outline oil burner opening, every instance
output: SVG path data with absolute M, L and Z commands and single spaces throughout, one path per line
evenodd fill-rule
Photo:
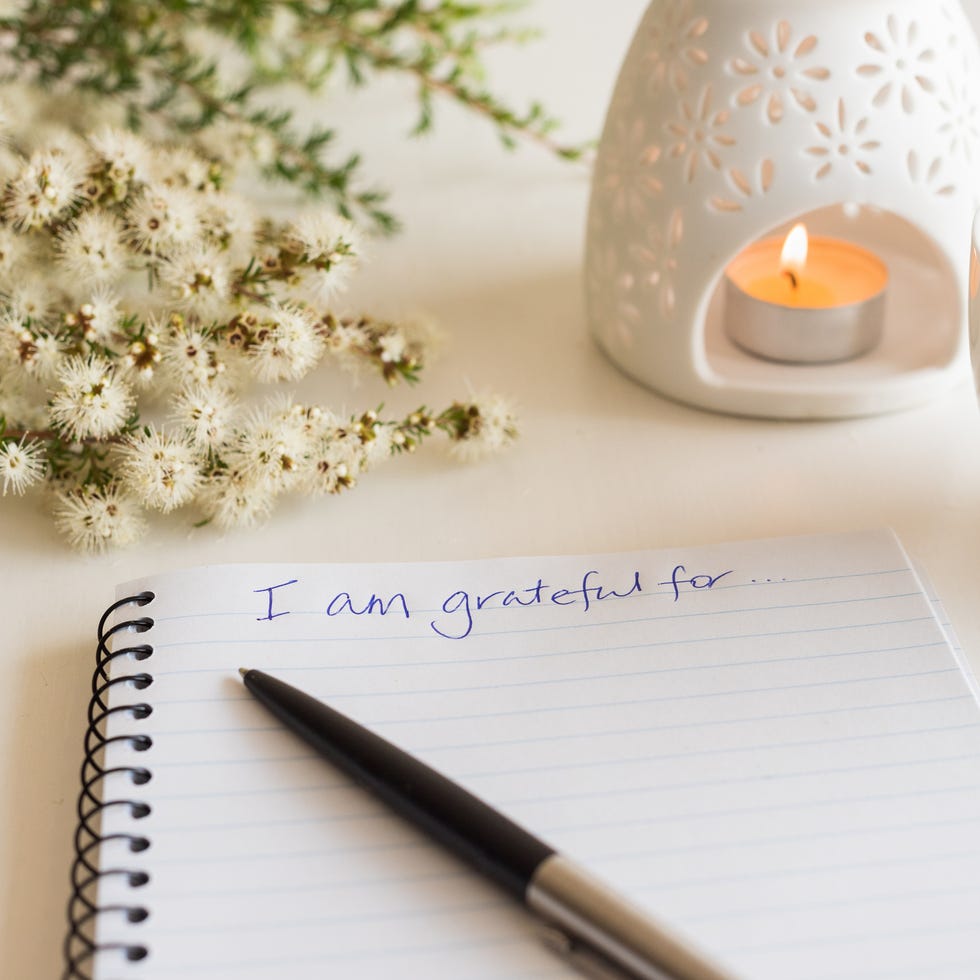
M 695 371 L 709 393 L 710 407 L 737 413 L 789 417 L 825 417 L 869 414 L 908 407 L 931 398 L 944 375 L 956 368 L 964 349 L 964 288 L 948 257 L 928 234 L 897 214 L 867 205 L 837 204 L 800 214 L 744 243 L 734 255 L 725 256 L 713 283 L 700 303 L 693 332 Z M 810 251 L 799 257 L 800 225 Z

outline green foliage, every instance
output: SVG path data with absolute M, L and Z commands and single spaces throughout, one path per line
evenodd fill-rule
M 496 45 L 527 42 L 534 33 L 509 23 L 520 4 L 505 2 L 421 2 L 417 0 L 87 0 L 29 0 L 17 14 L 0 19 L 0 39 L 18 80 L 28 79 L 50 90 L 64 85 L 118 105 L 132 129 L 153 128 L 154 134 L 201 137 L 216 131 L 250 152 L 266 179 L 283 181 L 308 195 L 330 199 L 340 213 L 387 233 L 398 228 L 382 189 L 363 183 L 360 155 L 338 153 L 335 132 L 327 127 L 304 132 L 287 104 L 285 86 L 297 84 L 316 92 L 340 75 L 353 85 L 363 85 L 382 72 L 410 78 L 418 93 L 418 114 L 410 132 L 421 135 L 433 126 L 436 97 L 447 98 L 486 118 L 509 148 L 521 137 L 536 141 L 567 160 L 579 157 L 583 147 L 564 145 L 553 138 L 556 123 L 538 102 L 519 110 L 497 98 L 486 84 L 482 54 Z M 221 59 L 235 63 L 230 74 Z

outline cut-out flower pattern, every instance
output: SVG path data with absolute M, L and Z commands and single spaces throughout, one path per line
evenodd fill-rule
M 708 203 L 714 210 L 724 213 L 737 213 L 743 210 L 747 201 L 756 196 L 764 196 L 770 191 L 775 180 L 775 163 L 767 157 L 759 163 L 754 179 L 736 167 L 732 167 L 726 175 L 731 191 L 725 196 L 719 195 L 711 198 Z
M 702 161 L 717 171 L 721 169 L 721 151 L 735 145 L 735 139 L 724 131 L 731 114 L 727 109 L 715 111 L 712 107 L 712 88 L 709 84 L 703 89 L 700 97 L 694 105 L 685 100 L 680 100 L 677 117 L 665 124 L 666 131 L 671 140 L 670 153 L 671 157 L 682 160 L 684 178 L 689 183 L 693 181 Z
M 887 19 L 885 32 L 866 32 L 864 41 L 873 53 L 874 61 L 862 65 L 857 69 L 860 75 L 876 80 L 879 84 L 872 101 L 877 108 L 888 104 L 893 94 L 899 99 L 903 110 L 907 113 L 915 111 L 915 95 L 922 93 L 932 94 L 935 89 L 932 73 L 936 57 L 935 51 L 921 40 L 921 32 L 918 22 L 913 20 L 903 25 L 893 13 Z
M 616 217 L 623 218 L 645 207 L 649 199 L 660 194 L 664 183 L 655 170 L 662 155 L 662 148 L 649 140 L 644 119 L 638 116 L 625 116 L 619 120 L 612 121 L 609 132 L 604 140 L 604 152 L 597 162 L 596 185 L 598 192 L 607 198 Z
M 773 27 L 771 42 L 760 32 L 750 31 L 745 40 L 750 56 L 734 58 L 730 66 L 732 71 L 745 80 L 745 84 L 736 94 L 736 102 L 743 107 L 762 102 L 769 123 L 777 124 L 784 118 L 786 104 L 791 100 L 806 112 L 816 111 L 817 103 L 810 90 L 810 82 L 826 81 L 831 76 L 828 68 L 809 63 L 818 43 L 816 35 L 808 35 L 797 41 L 793 37 L 793 28 L 787 20 L 780 20 Z
M 956 79 L 951 76 L 947 81 L 947 93 L 939 99 L 945 118 L 939 130 L 940 136 L 945 139 L 948 155 L 961 156 L 971 167 L 977 155 L 977 148 L 980 141 L 980 109 L 968 72 Z
M 815 174 L 816 179 L 822 179 L 829 175 L 836 165 L 851 166 L 862 174 L 869 175 L 873 172 L 867 157 L 881 146 L 879 141 L 866 138 L 869 120 L 866 116 L 851 122 L 843 99 L 839 99 L 836 116 L 829 122 L 817 122 L 816 127 L 822 139 L 821 143 L 807 148 L 806 152 L 820 160 L 820 164 Z
M 907 157 L 907 165 L 909 176 L 913 183 L 919 185 L 938 196 L 948 196 L 956 193 L 955 184 L 947 182 L 943 175 L 944 163 L 942 157 L 937 157 L 928 162 L 926 158 L 921 158 L 915 150 L 911 150 Z
M 594 322 L 600 324 L 604 339 L 610 347 L 630 347 L 634 342 L 635 331 L 640 319 L 640 311 L 637 304 L 635 275 L 629 270 L 626 257 L 602 230 L 601 224 L 593 213 L 589 236 L 590 241 L 596 243 L 589 250 L 586 272 L 591 309 L 589 314 Z
M 677 300 L 675 279 L 678 268 L 677 250 L 682 241 L 684 232 L 683 211 L 678 207 L 670 215 L 664 228 L 651 223 L 647 226 L 643 242 L 633 247 L 634 263 L 639 285 L 654 292 L 659 313 L 666 318 L 672 317 L 676 309 Z
M 634 346 L 636 333 L 641 319 L 641 312 L 637 303 L 635 275 L 628 271 L 621 271 L 613 281 L 613 305 L 612 335 L 610 339 L 621 347 L 630 348 Z
M 658 89 L 668 84 L 676 93 L 686 92 L 689 83 L 688 72 L 707 63 L 708 56 L 701 43 L 709 28 L 707 17 L 694 15 L 692 0 L 669 0 L 661 4 L 658 15 L 651 19 L 647 38 L 646 55 L 650 81 Z
M 953 4 L 947 1 L 941 4 L 940 9 L 946 23 L 945 26 L 949 32 L 947 37 L 946 42 L 950 48 L 955 49 L 959 46 L 960 38 L 965 26 L 962 17 L 962 12 L 957 2 L 955 10 Z

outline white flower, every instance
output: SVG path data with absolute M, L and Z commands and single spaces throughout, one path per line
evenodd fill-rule
M 21 367 L 33 378 L 43 384 L 47 384 L 55 378 L 65 359 L 57 339 L 54 335 L 42 330 L 32 331 L 24 329 L 15 337 L 16 353 Z
M 119 474 L 122 486 L 148 507 L 154 508 L 166 513 L 187 502 L 193 497 L 201 481 L 201 468 L 196 454 L 190 442 L 150 429 L 130 437 L 118 451 L 120 461 Z
M 237 469 L 220 470 L 210 478 L 199 496 L 204 512 L 220 527 L 225 528 L 254 526 L 267 518 L 271 512 L 274 494 L 270 489 Z
M 457 435 L 452 445 L 452 453 L 463 461 L 474 461 L 501 451 L 515 439 L 518 431 L 516 417 L 511 406 L 498 395 L 477 396 L 467 405 L 458 406 L 462 416 L 457 428 Z
M 4 361 L 37 381 L 48 383 L 54 378 L 64 358 L 56 337 L 42 330 L 29 330 L 16 319 L 8 319 L 0 323 L 0 356 Z M 8 383 L 5 378 L 4 387 Z
M 253 157 L 262 167 L 275 161 L 275 142 L 273 138 L 273 160 L 259 161 L 251 149 L 251 144 L 255 136 L 255 127 L 249 122 L 224 118 L 217 118 L 206 127 L 195 133 L 195 144 L 200 154 L 210 160 L 215 161 L 234 170 L 242 159 Z M 206 55 L 207 60 L 216 65 L 220 71 L 229 66 L 223 55 L 216 59 L 213 47 Z M 231 44 L 238 56 L 244 55 L 243 50 Z M 211 42 L 219 35 L 211 34 Z
M 71 326 L 81 326 L 83 334 L 87 340 L 103 342 L 109 340 L 119 323 L 121 315 L 119 298 L 110 290 L 104 287 L 98 287 L 92 294 L 90 299 L 80 305 L 77 311 L 66 316 L 66 325 Z
M 320 328 L 323 332 L 323 342 L 344 368 L 357 376 L 365 365 L 380 368 L 384 378 L 391 384 L 400 377 L 411 378 L 421 368 L 425 352 L 424 323 L 396 323 L 374 320 L 368 317 L 337 319 L 329 315 L 321 321 Z
M 324 210 L 316 213 L 301 216 L 290 227 L 287 234 L 296 249 L 301 252 L 303 265 L 305 271 L 304 284 L 318 302 L 324 302 L 345 288 L 351 276 L 358 266 L 363 253 L 362 240 L 354 225 L 348 220 L 330 211 Z
M 354 485 L 363 467 L 365 452 L 360 438 L 349 428 L 337 426 L 324 429 L 311 453 L 311 463 L 306 475 L 305 488 L 311 494 L 337 493 Z
M 153 181 L 172 187 L 183 187 L 195 192 L 205 191 L 210 185 L 210 162 L 184 145 L 153 150 L 151 157 L 150 166 Z
M 146 387 L 153 381 L 157 367 L 162 359 L 162 353 L 158 346 L 159 338 L 155 332 L 151 329 L 142 331 L 140 335 L 128 344 L 122 363 L 126 377 L 133 380 L 142 387 Z
M 35 153 L 12 180 L 8 188 L 4 204 L 4 211 L 9 221 L 19 230 L 40 227 L 56 219 L 77 201 L 80 195 L 81 173 L 70 156 L 56 151 Z
M 380 422 L 375 412 L 369 411 L 353 422 L 341 422 L 331 413 L 314 408 L 299 410 L 308 421 L 307 429 L 312 439 L 302 483 L 304 491 L 316 495 L 339 492 L 354 486 L 360 474 L 391 454 L 393 442 L 392 428 Z
M 304 256 L 311 262 L 324 262 L 336 261 L 346 254 L 359 255 L 362 249 L 360 236 L 352 222 L 328 209 L 322 209 L 314 213 L 303 214 L 293 221 L 289 228 L 290 235 L 302 248 Z
M 393 430 L 391 426 L 382 424 L 375 419 L 371 425 L 364 431 L 360 435 L 363 445 L 362 469 L 366 470 L 390 458 L 392 454 L 393 444 Z
M 19 318 L 10 316 L 3 316 L 0 320 L 0 357 L 4 362 L 12 365 L 21 363 L 23 359 L 18 351 L 24 329 L 23 325 Z M 30 337 L 30 332 L 26 331 L 28 338 Z
M 355 319 L 345 319 L 334 322 L 325 342 L 332 352 L 338 355 L 351 355 L 349 365 L 353 370 L 357 366 L 353 357 L 359 349 L 365 349 L 369 347 L 371 342 L 370 334 L 365 324 Z
M 183 387 L 190 384 L 205 386 L 222 378 L 226 372 L 226 363 L 222 360 L 218 345 L 212 336 L 199 329 L 186 329 L 165 334 L 161 343 L 162 363 L 178 386 Z
M 175 252 L 163 263 L 160 273 L 162 282 L 170 289 L 176 303 L 206 319 L 216 316 L 224 307 L 229 295 L 229 274 L 225 258 L 216 248 L 198 244 Z
M 52 423 L 72 439 L 101 438 L 115 434 L 125 423 L 133 406 L 134 398 L 130 386 L 119 376 L 110 362 L 100 357 L 83 358 L 75 355 L 64 364 L 58 374 L 61 387 L 52 398 L 49 411 Z
M 268 404 L 265 417 L 278 421 L 293 428 L 309 440 L 315 439 L 328 429 L 339 424 L 337 417 L 331 412 L 318 406 L 304 406 L 296 403 L 288 396 L 277 395 L 273 397 Z
M 89 147 L 97 166 L 104 169 L 107 177 L 115 184 L 124 186 L 136 182 L 145 182 L 149 175 L 149 150 L 145 143 L 137 136 L 125 130 L 108 128 L 89 138 Z
M 34 351 L 31 372 L 34 377 L 43 384 L 49 384 L 53 381 L 64 362 L 65 356 L 55 335 L 43 331 L 36 333 L 33 339 Z
M 40 481 L 46 472 L 46 464 L 42 444 L 36 441 L 28 442 L 23 438 L 18 442 L 8 440 L 0 443 L 0 478 L 3 482 L 3 496 L 9 491 L 16 494 L 23 494 L 27 489 Z
M 105 487 L 85 486 L 57 494 L 54 515 L 56 527 L 67 537 L 71 546 L 86 552 L 101 552 L 111 547 L 131 544 L 143 535 L 146 526 L 136 502 L 122 493 L 117 486 L 112 485 Z
M 382 361 L 388 363 L 396 363 L 402 360 L 406 353 L 408 345 L 407 337 L 399 331 L 393 330 L 379 338 L 378 344 L 379 354 Z
M 73 279 L 80 284 L 106 282 L 119 278 L 126 270 L 127 252 L 122 240 L 122 230 L 114 217 L 106 210 L 90 209 L 82 212 L 60 235 L 58 241 L 59 260 Z
M 232 264 L 239 263 L 245 264 L 255 251 L 255 240 L 258 222 L 251 204 L 248 200 L 222 192 L 216 192 L 205 197 L 202 202 L 200 217 L 202 229 L 208 241 L 224 250 Z
M 227 392 L 220 388 L 197 386 L 185 388 L 175 399 L 171 418 L 188 436 L 195 446 L 204 449 L 215 447 L 228 438 L 238 405 Z
M 295 482 L 307 466 L 312 440 L 304 418 L 288 408 L 277 411 L 262 411 L 253 416 L 243 431 L 239 433 L 233 447 L 226 455 L 232 469 L 240 472 L 246 481 L 260 490 L 276 493 L 286 489 Z
M 7 301 L 6 305 L 13 316 L 22 320 L 29 320 L 33 323 L 45 320 L 56 297 L 51 284 L 35 272 L 31 271 L 17 276 L 7 291 Z
M 276 304 L 269 310 L 268 317 L 262 320 L 256 332 L 256 342 L 249 348 L 248 353 L 254 367 L 254 372 L 260 381 L 272 381 L 295 380 L 305 375 L 316 365 L 323 353 L 323 343 L 310 316 L 302 310 L 294 306 Z
M 165 253 L 177 247 L 188 246 L 200 236 L 200 216 L 198 204 L 193 194 L 184 189 L 161 186 L 147 188 L 131 202 L 125 214 L 126 236 L 138 250 L 151 254 Z

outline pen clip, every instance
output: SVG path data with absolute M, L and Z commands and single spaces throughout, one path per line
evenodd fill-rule
M 634 980 L 633 975 L 624 970 L 601 953 L 582 941 L 570 936 L 551 925 L 541 924 L 536 930 L 543 944 L 564 960 L 578 972 L 591 980 Z M 673 980 L 668 975 L 657 971 L 651 980 Z

